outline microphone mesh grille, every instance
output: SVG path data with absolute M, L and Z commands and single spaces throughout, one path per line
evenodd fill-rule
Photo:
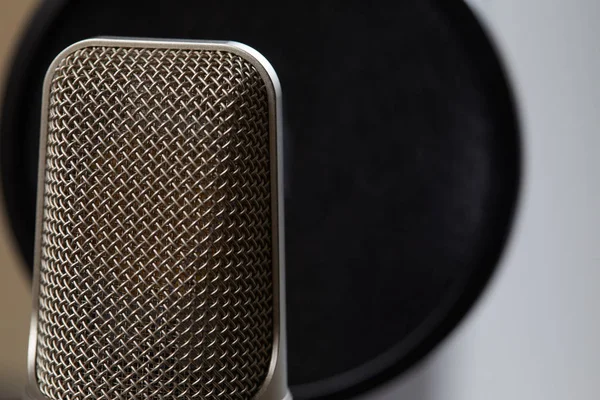
M 269 370 L 273 338 L 273 297 L 269 120 L 268 91 L 256 68 L 241 57 L 225 51 L 103 47 L 85 47 L 61 60 L 51 80 L 46 151 L 36 358 L 36 375 L 40 391 L 51 399 L 148 399 L 152 398 L 249 399 L 257 393 Z

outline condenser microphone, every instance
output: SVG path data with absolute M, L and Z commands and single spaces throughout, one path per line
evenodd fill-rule
M 34 308 L 29 349 L 27 398 L 34 399 L 63 400 L 104 399 L 221 399 L 291 400 L 287 385 L 285 335 L 281 113 L 279 81 L 269 63 L 253 49 L 238 43 L 124 39 L 93 39 L 77 43 L 63 51 L 50 66 L 43 89 L 34 285 Z

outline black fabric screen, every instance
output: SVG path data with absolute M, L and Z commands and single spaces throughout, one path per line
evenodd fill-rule
M 497 262 L 508 231 L 518 187 L 519 153 L 516 119 L 502 70 L 487 39 L 464 3 L 427 0 L 381 1 L 284 1 L 182 0 L 178 1 L 140 0 L 67 1 L 47 1 L 32 22 L 14 64 L 6 93 L 2 119 L 2 175 L 6 205 L 12 226 L 26 261 L 31 267 L 41 87 L 46 68 L 57 53 L 77 40 L 101 35 L 171 38 L 234 40 L 250 45 L 264 54 L 277 71 L 283 87 L 286 143 L 286 207 L 289 367 L 290 381 L 296 399 L 331 397 L 345 398 L 391 377 L 417 362 L 458 322 L 479 294 Z

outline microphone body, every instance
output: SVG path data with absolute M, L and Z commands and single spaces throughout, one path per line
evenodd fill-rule
M 286 368 L 281 107 L 280 85 L 273 69 L 258 52 L 239 43 L 99 38 L 76 43 L 62 52 L 49 67 L 43 90 L 34 280 L 34 304 L 29 345 L 27 398 L 52 400 L 99 399 L 159 399 L 290 400 Z

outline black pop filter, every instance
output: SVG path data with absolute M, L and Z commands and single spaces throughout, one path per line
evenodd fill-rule
M 518 131 L 509 91 L 494 51 L 468 8 L 459 1 L 407 0 L 394 2 L 334 1 L 306 1 L 298 2 L 211 0 L 206 1 L 114 0 L 89 1 L 46 1 L 34 17 L 18 51 L 6 89 L 1 120 L 1 169 L 5 201 L 13 231 L 29 268 L 32 263 L 40 106 L 42 81 L 49 63 L 63 48 L 79 40 L 97 36 L 119 36 L 235 40 L 256 48 L 271 61 L 282 82 L 286 123 L 286 212 L 289 352 L 290 383 L 296 399 L 345 398 L 395 376 L 419 360 L 453 328 L 475 300 L 494 269 L 507 236 L 518 189 L 519 163 Z

